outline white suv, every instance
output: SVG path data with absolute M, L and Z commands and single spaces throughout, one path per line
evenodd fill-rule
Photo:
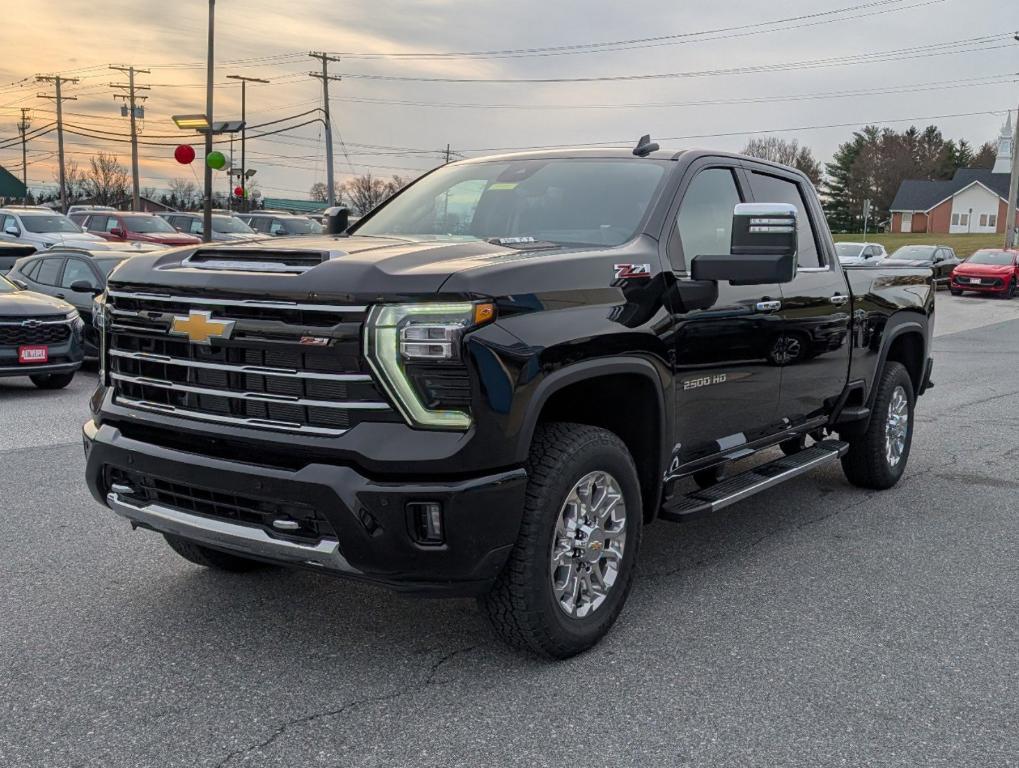
M 84 232 L 78 225 L 59 212 L 25 208 L 24 209 L 0 208 L 0 240 L 25 244 L 34 246 L 38 250 L 44 250 L 57 245 L 88 248 L 92 243 L 104 241 L 101 237 Z

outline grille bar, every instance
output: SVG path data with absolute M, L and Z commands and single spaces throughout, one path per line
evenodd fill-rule
M 305 425 L 297 422 L 284 422 L 266 419 L 237 417 L 192 410 L 176 406 L 129 398 L 122 395 L 117 395 L 117 403 L 136 408 L 175 415 L 200 420 L 244 426 L 248 426 L 326 436 L 338 436 L 343 434 L 348 430 L 342 429 L 335 429 Z
M 107 295 L 117 298 L 122 298 L 143 301 L 158 301 L 179 304 L 196 304 L 216 306 L 231 306 L 290 310 L 317 311 L 333 313 L 364 313 L 368 308 L 364 305 L 345 306 L 339 305 L 311 304 L 273 300 L 237 299 L 229 299 L 194 297 L 182 297 L 159 294 L 110 290 Z
M 110 355 L 115 357 L 191 368 L 250 374 L 264 376 L 272 376 L 345 382 L 369 382 L 372 378 L 366 374 L 335 374 L 270 367 L 203 362 L 143 352 L 128 352 L 120 350 L 111 350 Z
M 162 389 L 266 403 L 283 403 L 298 406 L 328 408 L 343 410 L 389 410 L 389 406 L 385 402 L 369 401 L 331 401 L 302 398 L 288 395 L 239 391 L 220 388 L 201 387 L 146 377 L 127 375 L 113 372 L 109 375 L 115 380 Z

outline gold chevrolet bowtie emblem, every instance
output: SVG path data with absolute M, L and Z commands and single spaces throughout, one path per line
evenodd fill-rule
M 210 345 L 212 338 L 225 339 L 230 338 L 235 324 L 234 320 L 212 320 L 211 312 L 191 310 L 188 316 L 173 316 L 170 331 L 172 335 L 187 336 L 192 343 Z

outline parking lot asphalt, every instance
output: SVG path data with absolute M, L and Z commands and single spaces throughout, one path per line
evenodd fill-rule
M 1019 318 L 997 322 L 1019 304 L 940 296 L 934 389 L 919 402 L 912 457 L 899 486 L 882 494 L 852 488 L 836 467 L 803 477 L 720 514 L 681 526 L 660 522 L 647 529 L 635 589 L 615 630 L 593 651 L 563 663 L 543 663 L 508 651 L 494 639 L 471 601 L 413 601 L 370 587 L 280 569 L 245 575 L 207 572 L 177 557 L 154 533 L 138 532 L 90 499 L 82 480 L 83 457 L 78 435 L 93 377 L 83 374 L 63 393 L 40 393 L 27 384 L 0 381 L 0 766 L 624 766 L 1000 766 L 1019 762 L 1019 564 L 1019 522 L 1015 500 L 1019 482 Z

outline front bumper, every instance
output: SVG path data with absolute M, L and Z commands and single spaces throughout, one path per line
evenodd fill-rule
M 522 468 L 475 478 L 445 482 L 377 481 L 363 476 L 351 467 L 312 463 L 294 471 L 189 453 L 126 437 L 115 427 L 88 421 L 83 429 L 88 487 L 96 499 L 138 527 L 142 527 L 248 557 L 377 583 L 401 591 L 443 595 L 473 595 L 486 591 L 500 571 L 517 536 L 523 508 L 526 474 Z M 320 537 L 299 539 L 259 523 L 194 511 L 185 504 L 172 504 L 137 496 L 131 484 L 113 482 L 118 477 L 151 478 L 166 487 L 194 489 L 193 493 L 213 499 L 258 499 L 258 504 L 301 505 L 325 520 Z M 445 540 L 442 545 L 425 545 L 416 541 L 405 504 L 412 502 L 437 502 L 442 505 Z
M 1004 280 L 995 279 L 995 284 L 973 284 L 968 282 L 962 283 L 952 277 L 950 285 L 955 290 L 969 291 L 985 293 L 1003 293 L 1007 291 L 1008 287 L 1008 283 Z

